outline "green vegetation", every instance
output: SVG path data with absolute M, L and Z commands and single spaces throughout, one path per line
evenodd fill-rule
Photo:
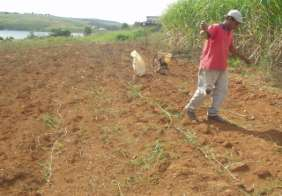
M 121 27 L 122 29 L 126 29 L 130 27 L 129 26 L 127 23 L 123 23 Z
M 31 32 L 27 39 L 19 40 L 14 40 L 8 39 L 0 41 L 1 42 L 0 47 L 0 51 L 6 50 L 12 50 L 12 51 L 21 49 L 39 47 L 44 47 L 55 46 L 64 44 L 69 43 L 73 43 L 96 42 L 94 43 L 101 42 L 109 42 L 128 41 L 141 40 L 145 38 L 150 34 L 156 30 L 152 28 L 128 28 L 130 29 L 123 30 L 111 31 L 95 32 L 88 36 L 81 37 L 63 36 L 57 36 L 41 37 L 33 36 L 35 35 Z
M 162 17 L 162 24 L 170 36 L 170 40 L 176 48 L 176 50 L 187 51 L 193 51 L 201 46 L 202 42 L 199 35 L 199 23 L 204 20 L 209 24 L 222 22 L 224 19 L 224 15 L 231 9 L 239 9 L 243 14 L 245 23 L 241 25 L 240 29 L 235 34 L 236 44 L 242 52 L 251 58 L 255 64 L 261 64 L 267 66 L 267 71 L 276 73 L 278 72 L 281 77 L 282 69 L 282 52 L 281 54 L 282 46 L 281 38 L 282 26 L 282 0 L 213 0 L 215 1 L 205 0 L 197 1 L 195 0 L 179 0 L 179 1 L 171 5 L 167 11 Z
M 203 19 L 209 23 L 222 22 L 228 10 L 236 8 L 240 10 L 245 18 L 245 22 L 241 28 L 239 34 L 245 34 L 240 38 L 245 38 L 245 40 L 250 39 L 259 43 L 263 43 L 268 41 L 272 41 L 279 36 L 279 32 L 281 32 L 282 24 L 282 2 L 279 0 L 268 1 L 248 0 L 217 0 L 213 1 L 205 0 L 200 1 L 188 0 L 180 0 L 171 6 L 162 18 L 162 21 L 166 29 L 171 32 L 181 32 L 187 36 L 192 43 L 192 44 L 199 40 L 194 38 L 198 38 L 199 26 L 200 23 Z
M 154 31 L 153 29 L 145 28 L 128 28 L 130 29 L 125 29 L 117 31 L 108 31 L 95 33 L 90 36 L 83 38 L 84 40 L 98 42 L 105 42 L 124 41 L 129 41 L 136 40 L 138 39 L 146 36 L 146 34 Z
M 55 116 L 50 114 L 45 114 L 44 116 L 43 114 L 42 120 L 46 127 L 50 129 L 54 129 L 58 127 L 59 123 L 59 119 Z
M 0 47 L 0 51 L 18 51 L 22 49 L 44 47 L 55 46 L 64 44 L 68 43 L 72 43 L 81 42 L 79 39 L 72 37 L 49 37 L 41 38 L 35 37 L 31 39 L 17 40 L 5 40 L 1 41 Z
M 86 26 L 84 29 L 84 33 L 83 31 L 84 36 L 87 36 L 91 34 L 92 32 L 92 28 L 90 26 Z
M 163 146 L 160 142 L 161 141 L 157 140 L 154 145 L 152 150 L 147 155 L 143 156 L 141 156 L 133 160 L 131 160 L 131 163 L 134 165 L 143 167 L 144 169 L 148 169 L 157 162 L 161 161 L 166 159 L 167 153 L 166 155 L 165 150 Z
M 52 29 L 56 29 L 60 28 L 62 29 L 66 29 L 72 32 L 82 32 L 86 26 L 92 26 L 98 28 L 104 28 L 109 30 L 113 30 L 121 28 L 121 23 L 110 21 L 95 19 L 85 19 L 69 18 L 53 16 L 48 14 L 33 14 L 35 13 L 22 14 L 16 13 L 0 12 L 0 29 L 18 30 L 37 31 L 51 31 Z
M 51 32 L 50 36 L 59 37 L 57 36 L 62 36 L 67 37 L 71 36 L 71 32 L 69 30 L 65 30 L 60 28 L 56 29 L 52 29 Z

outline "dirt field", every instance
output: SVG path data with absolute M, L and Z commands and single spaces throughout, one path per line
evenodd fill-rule
M 197 124 L 190 123 L 180 112 L 195 90 L 197 76 L 197 66 L 182 60 L 175 60 L 170 66 L 169 75 L 152 74 L 132 82 L 130 51 L 136 49 L 149 59 L 153 56 L 149 51 L 134 44 L 73 44 L 61 46 L 5 52 L 0 53 L 0 176 L 0 195 L 50 195 L 54 196 L 65 195 L 122 195 L 179 195 L 183 196 L 200 195 L 210 196 L 269 195 L 282 195 L 282 93 L 264 86 L 259 77 L 247 80 L 237 73 L 230 73 L 230 91 L 222 109 L 222 115 L 231 122 L 223 125 L 207 122 L 205 113 L 210 102 L 208 98 L 198 112 L 201 122 Z

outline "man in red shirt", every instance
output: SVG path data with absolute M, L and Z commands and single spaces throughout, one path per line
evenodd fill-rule
M 237 56 L 248 63 L 249 63 L 249 60 L 238 52 L 233 45 L 233 36 L 232 31 L 238 28 L 243 21 L 241 13 L 237 10 L 230 10 L 226 16 L 224 22 L 220 24 L 214 24 L 209 26 L 203 22 L 201 24 L 201 30 L 200 34 L 206 39 L 200 60 L 200 64 L 198 76 L 198 87 L 195 93 L 189 102 L 185 107 L 188 117 L 193 121 L 197 121 L 195 110 L 199 107 L 203 100 L 206 95 L 211 95 L 212 99 L 212 104 L 208 111 L 208 120 L 212 120 L 220 122 L 224 122 L 224 119 L 218 115 L 219 109 L 223 101 L 228 89 L 227 63 L 229 52 Z

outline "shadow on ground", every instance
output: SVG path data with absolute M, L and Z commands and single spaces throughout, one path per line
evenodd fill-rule
M 205 122 L 208 126 L 208 130 L 210 130 L 212 124 L 218 128 L 220 132 L 221 131 L 234 131 L 238 132 L 242 134 L 249 135 L 256 137 L 275 143 L 280 146 L 282 146 L 282 131 L 280 130 L 275 129 L 271 129 L 261 132 L 256 131 L 252 130 L 248 130 L 242 127 L 241 127 L 234 123 L 226 120 L 225 123 L 215 123 L 207 121 Z

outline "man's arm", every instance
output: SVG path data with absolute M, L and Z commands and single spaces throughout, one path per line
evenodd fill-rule
M 251 63 L 250 59 L 244 56 L 243 54 L 239 53 L 239 51 L 232 45 L 230 48 L 230 52 L 235 56 L 239 57 L 240 59 L 244 61 L 248 64 L 252 64 Z

